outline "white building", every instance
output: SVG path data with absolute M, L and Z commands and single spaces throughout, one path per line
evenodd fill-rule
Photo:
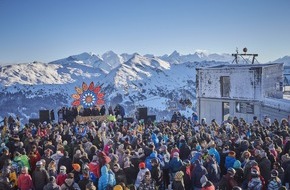
M 211 67 L 197 68 L 197 78 L 196 82 L 197 90 L 197 111 L 200 118 L 205 118 L 209 121 L 213 119 L 220 123 L 225 120 L 230 116 L 236 116 L 239 118 L 243 118 L 249 122 L 253 122 L 253 116 L 256 116 L 260 119 L 267 115 L 273 120 L 277 118 L 279 122 L 283 118 L 288 118 L 290 114 L 290 100 L 283 99 L 283 63 L 270 64 L 237 64 L 213 66 Z

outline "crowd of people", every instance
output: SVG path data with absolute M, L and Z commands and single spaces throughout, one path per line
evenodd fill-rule
M 227 190 L 268 190 L 289 189 L 290 177 L 290 144 L 289 123 L 287 119 L 271 121 L 270 117 L 265 116 L 262 120 L 254 116 L 252 121 L 246 122 L 243 118 L 231 117 L 219 124 L 213 119 L 209 123 L 205 117 L 199 123 L 196 114 L 191 118 L 186 118 L 177 112 L 172 117 L 170 121 L 154 122 L 150 120 L 146 123 L 137 120 L 130 122 L 120 119 L 113 121 L 94 121 L 86 123 L 69 122 L 65 120 L 53 123 L 42 123 L 37 126 L 31 123 L 21 127 L 19 122 L 4 120 L 1 124 L 0 171 L 0 189 L 41 190 L 77 189 L 86 190 L 98 189 L 103 190 L 111 189 L 116 190 L 126 190 L 130 189 L 145 190 L 212 190 L 216 189 Z

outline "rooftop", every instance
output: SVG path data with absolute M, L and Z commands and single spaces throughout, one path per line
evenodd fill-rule
M 269 63 L 265 64 L 225 64 L 213 66 L 205 67 L 196 68 L 199 69 L 214 69 L 231 68 L 259 68 L 264 67 L 271 66 L 279 64 L 282 64 L 283 66 L 283 63 Z

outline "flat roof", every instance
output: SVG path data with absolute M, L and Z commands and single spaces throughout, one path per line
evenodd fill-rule
M 283 65 L 283 63 L 268 63 L 264 64 L 224 64 L 212 66 L 202 67 L 195 68 L 198 69 L 214 69 L 231 68 L 258 68 L 270 66 L 281 64 Z

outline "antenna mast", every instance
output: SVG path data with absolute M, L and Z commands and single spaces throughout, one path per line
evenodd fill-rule
M 243 48 L 243 53 L 238 53 L 238 48 L 236 48 L 236 53 L 235 53 L 231 55 L 235 57 L 234 58 L 233 62 L 236 62 L 237 65 L 239 61 L 238 62 L 238 57 L 241 57 L 244 61 L 248 63 L 248 60 L 244 58 L 246 57 L 250 57 L 248 58 L 252 57 L 252 61 L 251 64 L 254 64 L 255 60 L 257 61 L 256 58 L 258 55 L 259 54 L 248 54 L 247 52 L 247 48 L 245 48 L 247 47 Z

